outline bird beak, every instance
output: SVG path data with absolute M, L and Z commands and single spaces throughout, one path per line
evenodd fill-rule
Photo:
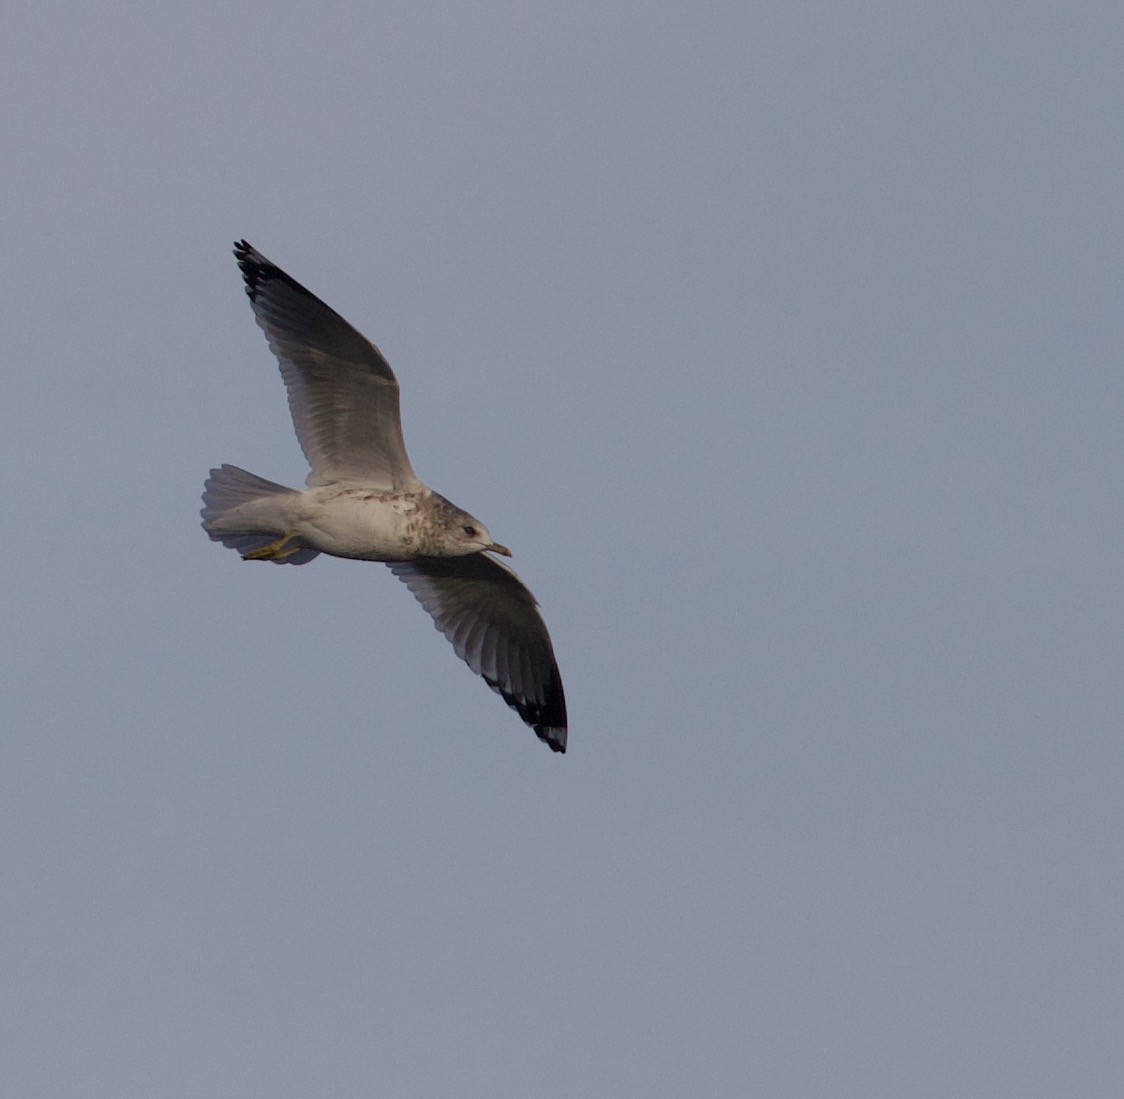
M 492 543 L 485 549 L 509 558 L 513 556 L 512 552 L 506 547 L 497 543 Z

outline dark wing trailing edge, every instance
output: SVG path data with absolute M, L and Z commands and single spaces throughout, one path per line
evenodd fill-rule
M 461 658 L 501 696 L 554 752 L 566 752 L 567 720 L 563 686 L 547 629 L 532 594 L 512 571 L 485 553 L 449 558 L 422 557 L 388 566 L 410 589 Z
M 377 348 L 328 306 L 244 241 L 236 242 L 234 250 L 256 319 L 278 360 L 289 397 L 290 408 L 300 444 L 312 468 L 310 485 L 357 479 L 387 488 L 408 489 L 418 484 L 407 456 L 400 423 L 398 383 L 389 365 Z

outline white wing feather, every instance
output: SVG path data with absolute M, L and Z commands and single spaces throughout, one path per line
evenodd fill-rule
M 484 553 L 448 558 L 426 557 L 392 563 L 388 567 L 404 581 L 460 656 L 472 670 L 486 681 L 555 752 L 565 752 L 567 740 L 567 715 L 562 683 L 549 635 L 532 594 L 511 570 Z
M 312 470 L 307 481 L 310 486 L 353 480 L 385 489 L 410 490 L 420 485 L 410 465 L 401 430 L 398 382 L 380 351 L 338 314 L 243 240 L 234 247 L 256 319 L 279 363 L 298 439 Z

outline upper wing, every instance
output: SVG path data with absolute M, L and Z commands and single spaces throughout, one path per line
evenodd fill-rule
M 484 553 L 448 558 L 425 557 L 389 564 L 390 569 L 405 582 L 465 663 L 486 681 L 555 752 L 565 752 L 567 740 L 567 719 L 563 687 L 548 632 L 531 593 L 511 570 Z
M 280 364 L 298 439 L 312 470 L 307 481 L 310 485 L 357 479 L 378 487 L 401 489 L 419 484 L 409 462 L 401 430 L 398 383 L 389 365 L 378 350 L 340 316 L 244 241 L 236 243 L 234 250 L 256 318 Z

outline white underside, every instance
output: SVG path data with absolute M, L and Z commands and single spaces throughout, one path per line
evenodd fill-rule
M 376 561 L 406 560 L 418 554 L 418 546 L 409 531 L 409 518 L 417 509 L 418 501 L 411 495 L 354 485 L 343 486 L 339 484 L 262 496 L 239 503 L 206 523 L 207 532 L 215 536 L 269 534 L 278 537 L 294 535 L 301 545 L 330 555 Z

